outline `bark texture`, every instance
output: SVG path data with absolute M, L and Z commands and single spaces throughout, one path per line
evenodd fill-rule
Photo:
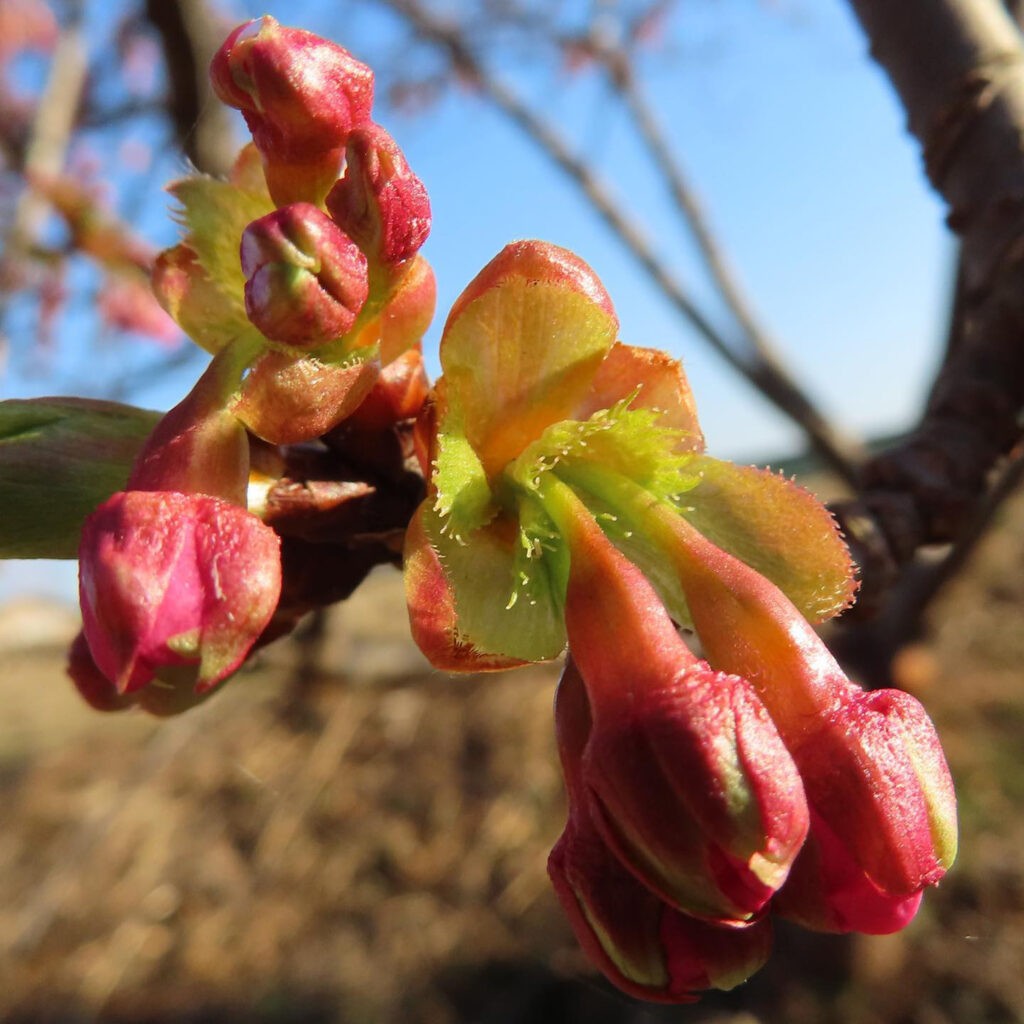
M 923 544 L 955 541 L 966 527 L 1002 456 L 1009 454 L 1021 437 L 1020 413 L 1024 402 L 1024 45 L 1015 21 L 998 0 L 849 0 L 869 39 L 872 54 L 887 72 L 907 112 L 909 128 L 921 144 L 926 173 L 949 207 L 948 223 L 961 239 L 960 292 L 962 334 L 947 352 L 917 431 L 905 441 L 865 464 L 860 499 L 835 508 L 863 567 L 867 609 Z

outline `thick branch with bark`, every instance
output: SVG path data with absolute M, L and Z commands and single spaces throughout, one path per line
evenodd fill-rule
M 921 143 L 927 175 L 949 206 L 949 223 L 961 240 L 960 331 L 934 384 L 920 427 L 905 441 L 865 465 L 860 501 L 836 509 L 864 567 L 868 602 L 924 544 L 955 541 L 968 523 L 995 467 L 1021 437 L 1020 415 L 1024 402 L 1024 44 L 1014 21 L 997 0 L 849 0 L 870 40 L 872 53 L 888 73 L 907 112 L 909 128 Z
M 209 63 L 225 35 L 225 26 L 204 0 L 178 0 L 172 4 L 165 0 L 145 0 L 146 16 L 160 35 L 169 79 L 168 111 L 180 144 L 188 157 L 199 170 L 216 175 L 227 173 L 237 149 L 227 111 L 214 97 L 208 74 Z

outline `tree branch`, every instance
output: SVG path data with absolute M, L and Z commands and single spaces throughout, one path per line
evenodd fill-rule
M 836 511 L 856 547 L 865 578 L 864 599 L 868 608 L 923 544 L 954 541 L 966 527 L 995 467 L 1022 435 L 1018 417 L 1024 403 L 1024 47 L 1017 27 L 999 0 L 849 0 L 871 42 L 872 53 L 888 73 L 907 112 L 910 129 L 921 143 L 928 177 L 950 207 L 949 222 L 960 238 L 962 334 L 951 348 L 934 385 L 919 427 L 908 439 L 866 464 L 860 501 L 839 506 Z
M 237 148 L 227 110 L 214 98 L 208 75 L 209 64 L 225 33 L 225 28 L 211 12 L 205 0 L 178 0 L 174 4 L 161 0 L 145 0 L 146 16 L 161 37 L 169 83 L 168 110 L 180 145 L 193 164 L 204 173 L 223 175 L 229 170 Z
M 748 344 L 746 352 L 716 328 L 622 210 L 622 206 L 584 160 L 571 151 L 555 128 L 483 66 L 459 28 L 438 16 L 418 0 L 384 0 L 403 16 L 420 36 L 445 50 L 458 74 L 472 83 L 553 160 L 585 194 L 591 205 L 647 273 L 668 301 L 721 357 L 802 429 L 827 464 L 846 480 L 852 481 L 858 448 L 838 432 L 767 349 Z

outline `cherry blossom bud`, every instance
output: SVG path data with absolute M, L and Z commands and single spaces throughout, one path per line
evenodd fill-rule
M 902 929 L 913 919 L 922 901 L 923 888 L 907 896 L 890 896 L 870 881 L 847 847 L 812 808 L 810 834 L 785 884 L 772 903 L 774 913 L 813 930 L 838 933 L 857 932 L 868 934 L 889 934 Z
M 429 197 L 421 181 L 410 169 L 400 148 L 393 138 L 379 125 L 371 124 L 351 132 L 347 144 L 345 173 L 327 196 L 327 207 L 332 217 L 361 247 L 374 262 L 390 265 L 402 263 L 415 255 L 429 234 L 431 219 Z
M 132 491 L 115 494 L 89 517 L 84 526 L 79 554 L 83 630 L 94 664 L 120 695 L 137 691 L 179 666 L 190 666 L 194 693 L 204 693 L 237 669 L 272 616 L 282 586 L 278 536 L 251 514 L 219 498 L 174 492 Z
M 684 1003 L 696 1000 L 693 993 L 708 988 L 728 989 L 745 980 L 766 961 L 771 945 L 771 927 L 767 919 L 745 928 L 718 927 L 686 916 L 671 908 L 638 881 L 610 851 L 592 822 L 583 774 L 583 756 L 593 726 L 584 684 L 570 657 L 558 689 L 555 705 L 556 730 L 568 797 L 569 817 L 565 830 L 549 856 L 548 869 L 554 888 L 585 954 L 613 984 L 636 997 L 659 1002 Z
M 325 214 L 309 203 L 294 203 L 252 222 L 243 233 L 240 252 L 243 271 L 246 277 L 245 302 L 248 317 L 267 338 L 292 346 L 307 349 L 318 347 L 349 332 L 368 296 L 367 262 L 361 251 Z
M 264 161 L 267 183 L 275 202 L 282 204 L 304 199 L 319 203 L 337 178 L 341 168 L 347 136 L 352 129 L 369 121 L 373 97 L 373 72 L 338 45 L 303 30 L 281 26 L 273 17 L 265 16 L 235 28 L 212 60 L 210 71 L 213 88 L 222 101 L 241 110 Z
M 591 516 L 565 485 L 549 486 L 544 502 L 570 549 L 571 561 L 565 609 L 569 645 L 585 683 L 594 723 L 583 757 L 583 779 L 592 798 L 593 819 L 607 845 L 644 885 L 669 904 L 704 920 L 735 923 L 752 921 L 783 882 L 807 832 L 807 808 L 797 769 L 752 686 L 744 679 L 711 670 L 687 649 L 653 588 L 638 569 L 615 549 Z
M 901 691 L 891 689 L 868 692 L 854 691 L 795 752 L 810 802 L 873 882 L 885 893 L 907 896 L 939 881 L 955 858 L 957 845 L 956 804 L 953 786 L 937 734 L 923 707 L 913 696 Z
M 679 515 L 659 512 L 660 523 L 675 538 L 667 547 L 677 569 L 695 625 L 710 663 L 726 671 L 739 672 L 753 680 L 801 771 L 810 806 L 870 882 L 887 897 L 906 898 L 939 881 L 955 858 L 957 843 L 956 808 L 952 782 L 936 731 L 918 700 L 894 689 L 865 693 L 849 681 L 814 630 L 779 589 L 747 565 L 713 545 Z M 823 858 L 835 847 L 827 840 L 818 844 Z

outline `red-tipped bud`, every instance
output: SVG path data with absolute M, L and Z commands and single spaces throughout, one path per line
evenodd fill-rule
M 614 547 L 580 503 L 562 484 L 548 490 L 544 499 L 570 549 L 571 562 L 565 613 L 569 644 L 587 688 L 594 725 L 583 758 L 583 778 L 593 801 L 592 814 L 603 839 L 644 885 L 673 906 L 709 921 L 749 922 L 782 884 L 806 834 L 809 819 L 802 786 L 792 759 L 751 685 L 741 678 L 713 671 L 689 652 L 650 583 Z
M 393 138 L 379 125 L 371 124 L 352 131 L 347 144 L 345 173 L 327 196 L 327 208 L 337 222 L 375 262 L 390 266 L 404 262 L 416 254 L 429 234 L 431 219 L 429 199 L 423 183 L 410 169 L 400 148 Z
M 84 632 L 93 661 L 119 695 L 139 690 L 178 666 L 191 666 L 190 680 L 197 694 L 212 688 L 238 667 L 271 618 L 282 586 L 278 536 L 253 515 L 225 501 L 203 495 L 145 491 L 117 493 L 90 515 L 83 529 L 80 551 L 80 595 Z
M 857 691 L 794 751 L 804 779 L 809 801 L 865 873 L 883 892 L 904 897 L 940 880 L 955 859 L 957 847 L 956 804 L 952 781 L 935 729 L 920 703 L 912 695 L 896 690 Z
M 246 277 L 245 302 L 248 317 L 267 338 L 292 346 L 311 350 L 348 333 L 368 297 L 367 260 L 356 244 L 316 207 L 308 203 L 296 203 L 277 210 L 251 223 L 243 233 L 240 250 L 242 268 Z
M 786 883 L 773 901 L 773 912 L 812 930 L 839 933 L 889 934 L 901 930 L 913 919 L 921 903 L 923 889 L 908 896 L 892 896 L 882 892 L 868 878 L 847 847 L 812 808 L 809 835 Z
M 302 199 L 320 201 L 340 172 L 347 136 L 352 129 L 369 121 L 373 97 L 373 72 L 338 45 L 301 29 L 283 27 L 269 15 L 235 28 L 212 60 L 210 72 L 213 88 L 222 101 L 241 110 L 264 161 L 268 186 L 276 203 L 286 203 Z
M 614 985 L 635 996 L 653 1001 L 679 1003 L 694 1001 L 694 993 L 709 988 L 728 989 L 745 980 L 766 961 L 771 945 L 771 929 L 767 919 L 744 929 L 718 927 L 686 916 L 669 907 L 646 888 L 618 861 L 601 838 L 590 816 L 583 777 L 582 758 L 591 728 L 590 712 L 582 680 L 570 660 L 559 686 L 555 706 L 556 729 L 568 796 L 569 820 L 549 859 L 548 868 L 554 888 L 585 954 Z
M 745 564 L 715 546 L 678 515 L 663 517 L 675 537 L 670 547 L 698 633 L 710 662 L 725 671 L 739 672 L 756 681 L 760 695 L 777 724 L 803 776 L 809 804 L 874 886 L 890 897 L 907 898 L 943 876 L 956 854 L 956 812 L 952 781 L 935 730 L 920 703 L 905 693 L 890 690 L 868 693 L 851 684 L 811 626 L 776 586 Z M 832 847 L 828 843 L 819 846 L 823 857 Z

